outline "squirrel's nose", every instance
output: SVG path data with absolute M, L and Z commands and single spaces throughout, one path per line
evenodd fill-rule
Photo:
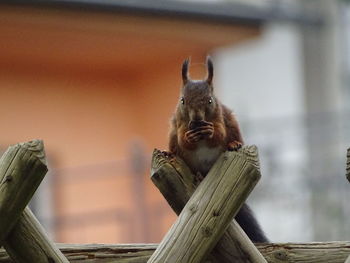
M 205 116 L 205 115 L 204 111 L 202 111 L 198 109 L 191 109 L 189 113 L 190 121 L 196 121 L 194 122 L 203 121 Z

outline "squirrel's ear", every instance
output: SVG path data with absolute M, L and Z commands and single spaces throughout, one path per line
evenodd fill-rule
M 208 84 L 212 84 L 213 74 L 213 64 L 210 56 L 207 56 L 207 62 L 206 60 L 207 66 L 207 73 L 208 71 L 206 82 L 207 80 Z
M 190 59 L 188 58 L 183 62 L 182 69 L 182 74 L 183 84 L 185 85 L 188 81 L 188 68 L 190 61 Z

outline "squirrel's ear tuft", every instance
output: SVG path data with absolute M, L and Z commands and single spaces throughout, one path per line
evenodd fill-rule
M 188 69 L 190 61 L 190 59 L 188 58 L 183 62 L 182 69 L 182 77 L 184 86 L 188 81 L 189 79 Z
M 213 64 L 210 56 L 207 56 L 207 62 L 206 60 L 207 66 L 207 78 L 206 80 L 208 84 L 212 84 L 213 74 Z

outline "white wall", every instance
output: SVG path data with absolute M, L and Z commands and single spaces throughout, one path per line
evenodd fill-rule
M 259 148 L 262 170 L 262 179 L 250 197 L 249 202 L 254 209 L 268 237 L 275 242 L 308 241 L 312 238 L 308 205 L 309 195 L 304 184 L 305 166 L 305 158 L 303 122 L 302 116 L 304 112 L 302 63 L 301 52 L 301 37 L 298 29 L 292 25 L 280 23 L 272 23 L 265 26 L 261 38 L 245 43 L 240 46 L 230 47 L 219 50 L 214 53 L 215 65 L 215 80 L 218 95 L 224 103 L 235 111 L 241 124 L 246 144 L 256 144 Z
M 234 108 L 235 112 L 241 116 L 247 117 L 250 119 L 260 119 L 280 117 L 287 115 L 300 115 L 303 111 L 302 88 L 302 82 L 300 37 L 296 28 L 287 24 L 276 24 L 267 25 L 263 31 L 262 37 L 249 43 L 245 43 L 237 47 L 227 48 L 218 51 L 215 55 L 215 71 L 216 83 L 220 90 L 223 102 Z

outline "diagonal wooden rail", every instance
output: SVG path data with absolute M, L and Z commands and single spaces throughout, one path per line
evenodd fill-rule
M 180 184 L 174 186 L 169 183 L 169 177 L 173 178 L 174 169 L 168 165 L 164 166 L 167 162 L 158 151 L 154 152 L 152 167 L 152 179 L 156 185 L 160 186 L 161 191 L 170 201 L 173 197 L 180 202 L 169 202 L 174 207 L 176 212 L 182 211 L 177 220 L 162 241 L 148 262 L 150 263 L 157 262 L 181 262 L 196 263 L 203 262 L 219 240 L 260 177 L 258 162 L 257 148 L 254 146 L 247 146 L 237 152 L 226 152 L 222 154 L 203 181 L 194 192 L 190 190 L 186 192 L 186 187 Z M 237 252 L 241 250 L 248 251 L 255 251 L 255 261 L 237 260 L 240 254 L 227 257 L 227 247 L 222 246 L 221 249 L 216 249 L 209 258 L 211 262 L 266 262 L 264 258 L 246 236 L 246 242 L 239 243 L 240 247 L 235 247 Z M 193 190 L 193 184 L 187 184 L 188 188 Z M 189 200 L 182 210 L 182 207 L 189 196 Z M 185 177 L 178 178 L 182 182 Z
M 0 242 L 5 248 L 10 256 L 15 262 L 24 263 L 40 263 L 61 262 L 68 263 L 68 261 L 52 241 L 50 241 L 45 232 L 30 210 L 26 207 L 32 196 L 44 177 L 47 171 L 43 142 L 40 140 L 33 140 L 33 141 L 22 143 L 9 147 L 7 151 L 3 154 L 0 160 Z
M 0 246 L 4 240 L 11 230 L 34 193 L 44 177 L 47 171 L 44 155 L 42 142 L 38 141 L 34 141 L 29 143 L 18 144 L 10 147 L 2 156 L 0 160 L 0 241 Z

